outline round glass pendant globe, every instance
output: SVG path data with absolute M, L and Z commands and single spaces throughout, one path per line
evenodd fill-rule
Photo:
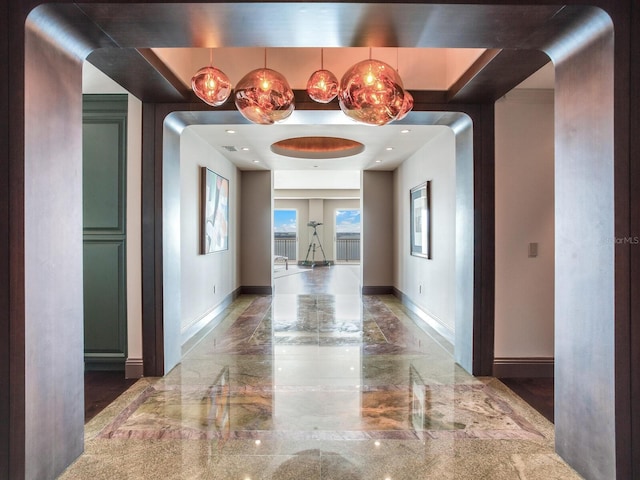
M 311 99 L 319 103 L 330 103 L 337 95 L 339 86 L 337 78 L 333 73 L 327 70 L 318 70 L 309 77 L 306 90 Z
M 341 80 L 338 97 L 341 109 L 349 117 L 359 122 L 374 125 L 384 125 L 396 119 L 401 110 L 404 97 L 404 91 L 402 81 L 399 75 L 389 64 L 376 60 L 364 60 L 354 65 L 346 71 Z
M 294 95 L 285 77 L 274 70 L 263 68 L 254 70 L 245 75 L 237 84 L 235 90 L 235 104 L 239 111 L 245 118 L 254 123 L 267 125 L 284 120 L 289 117 L 295 108 Z
M 214 67 L 208 66 L 200 69 L 192 78 L 191 82 L 194 93 L 203 101 L 209 105 L 216 107 L 225 103 L 229 97 L 232 89 L 230 80 L 222 71 Z
M 400 120 L 404 118 L 412 109 L 414 104 L 414 100 L 412 95 L 407 91 L 405 90 L 404 94 L 404 98 L 402 103 L 401 110 L 395 120 Z

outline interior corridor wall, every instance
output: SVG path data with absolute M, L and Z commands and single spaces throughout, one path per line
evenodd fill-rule
M 496 267 L 495 302 L 495 355 L 497 364 L 508 362 L 511 358 L 552 359 L 554 355 L 554 98 L 554 90 L 515 89 L 495 104 L 495 263 Z M 537 243 L 537 256 L 529 257 L 529 243 Z
M 456 289 L 455 278 L 456 266 L 455 262 L 456 182 L 455 138 L 453 132 L 447 127 L 441 127 L 442 131 L 422 148 L 399 166 L 394 173 L 394 257 L 394 286 L 425 313 L 445 328 L 452 336 L 455 329 L 455 295 Z M 431 259 L 410 255 L 410 189 L 426 181 L 431 181 Z
M 240 210 L 239 214 L 240 228 L 240 240 L 239 249 L 241 253 L 240 266 L 240 279 L 243 291 L 247 293 L 266 294 L 272 294 L 273 234 L 273 172 L 264 170 L 250 170 L 241 172 Z
M 361 272 L 362 278 L 362 288 L 364 293 L 376 293 L 380 291 L 385 292 L 393 287 L 394 215 L 394 174 L 390 171 L 384 171 L 364 170 L 362 174 L 362 208 L 361 212 L 362 230 L 361 236 L 362 262 Z
M 226 159 L 192 129 L 187 127 L 181 135 L 180 148 L 180 211 L 181 291 L 181 330 L 183 334 L 191 327 L 205 318 L 229 297 L 239 286 L 238 263 L 239 211 L 239 173 L 236 167 Z M 204 255 L 200 253 L 201 221 L 200 217 L 201 193 L 201 167 L 206 167 L 229 180 L 229 246 L 227 250 Z

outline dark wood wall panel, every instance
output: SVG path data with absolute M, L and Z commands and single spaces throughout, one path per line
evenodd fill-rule
M 8 426 L 8 437 L 3 439 L 3 444 L 9 444 L 8 479 L 24 479 L 25 467 L 25 358 L 25 348 L 24 225 L 24 159 L 25 147 L 23 139 L 24 133 L 24 89 L 19 87 L 24 86 L 24 30 L 15 26 L 24 26 L 24 17 L 20 10 L 8 8 L 8 15 L 4 17 L 7 27 L 0 35 L 7 40 L 8 58 L 7 67 L 1 75 L 7 80 L 3 85 L 9 98 L 0 107 L 7 115 L 2 120 L 7 130 L 3 130 L 8 148 L 8 155 L 0 160 L 8 168 L 7 190 L 2 190 L 1 197 L 8 209 L 7 235 L 8 241 L 7 249 L 2 252 L 8 256 L 8 276 L 0 280 L 8 282 L 2 285 L 3 292 L 8 296 L 8 309 L 6 317 L 1 320 L 8 322 L 9 336 L 7 342 L 9 361 L 9 377 L 7 382 L 9 395 L 9 410 L 7 416 L 3 416 L 0 422 Z M 7 8 L 10 2 L 3 2 L 3 6 Z M 5 311 L 0 312 L 4 317 Z
M 9 478 L 9 422 L 4 420 L 9 418 L 10 398 L 10 317 L 9 286 L 10 282 L 9 259 L 10 250 L 9 233 L 9 106 L 9 86 L 8 78 L 10 69 L 4 68 L 0 78 L 0 226 L 0 291 L 0 458 L 0 478 Z M 0 65 L 9 65 L 9 22 L 7 2 L 1 2 L 0 7 Z
M 633 27 L 630 31 L 628 49 L 625 49 L 628 56 L 633 55 L 635 60 L 630 63 L 629 84 L 630 88 L 629 111 L 630 116 L 629 131 L 634 133 L 630 136 L 629 154 L 630 168 L 629 182 L 630 196 L 630 237 L 633 242 L 630 246 L 630 322 L 631 328 L 629 337 L 630 343 L 629 373 L 631 393 L 629 401 L 631 420 L 631 427 L 630 438 L 627 444 L 630 452 L 631 462 L 629 478 L 640 478 L 640 414 L 640 134 L 640 88 L 640 65 L 637 48 L 640 43 L 640 3 L 631 1 L 631 23 Z
M 156 157 L 156 148 L 158 141 L 156 137 L 156 104 L 144 103 L 143 108 L 142 131 L 142 317 L 143 339 L 143 367 L 145 376 L 156 376 L 164 374 L 162 347 L 162 330 L 161 326 L 162 304 L 161 221 L 161 200 L 159 204 L 157 198 L 161 193 L 161 186 L 157 184 L 156 177 L 161 174 L 157 172 Z M 160 255 L 160 263 L 157 262 Z
M 473 375 L 492 375 L 494 355 L 494 320 L 495 298 L 495 127 L 494 104 L 479 105 L 479 111 L 474 118 L 474 195 L 475 215 L 474 296 L 473 356 Z

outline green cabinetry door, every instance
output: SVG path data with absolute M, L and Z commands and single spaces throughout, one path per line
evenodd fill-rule
M 124 370 L 127 353 L 126 288 L 126 146 L 127 95 L 85 95 L 83 105 L 83 221 L 84 307 L 85 370 Z

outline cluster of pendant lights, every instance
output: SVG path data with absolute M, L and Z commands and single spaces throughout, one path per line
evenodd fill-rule
M 351 118 L 359 122 L 372 125 L 383 125 L 404 118 L 413 107 L 413 98 L 409 92 L 404 90 L 402 81 L 397 71 L 387 64 L 371 58 L 357 63 L 347 70 L 339 83 L 334 73 L 323 68 L 323 59 L 321 59 L 321 69 L 314 72 L 308 80 L 306 90 L 311 99 L 319 103 L 328 103 L 337 97 L 342 111 Z M 236 107 L 245 118 L 254 123 L 267 125 L 282 121 L 289 117 L 295 108 L 294 94 L 285 77 L 279 73 L 266 67 L 266 48 L 265 50 L 265 67 L 253 70 L 244 76 L 235 87 L 234 94 Z M 207 104 L 217 107 L 225 103 L 232 93 L 231 83 L 226 75 L 220 70 L 210 65 L 200 69 L 192 78 L 192 88 L 196 95 Z

